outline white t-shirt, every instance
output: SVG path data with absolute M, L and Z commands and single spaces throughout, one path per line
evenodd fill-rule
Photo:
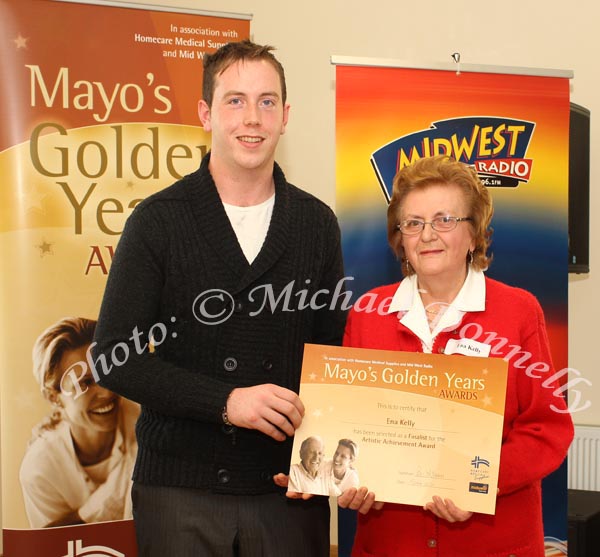
M 243 252 L 250 265 L 252 263 L 260 251 L 264 242 L 269 227 L 274 205 L 275 195 L 274 195 L 259 205 L 243 207 L 223 203 L 224 207 Z

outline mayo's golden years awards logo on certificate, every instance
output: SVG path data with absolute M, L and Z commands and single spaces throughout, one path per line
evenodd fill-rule
M 303 423 L 296 433 L 290 468 L 290 490 L 325 495 L 338 495 L 349 487 L 366 486 L 376 494 L 378 500 L 423 506 L 435 495 L 452 499 L 460 508 L 492 515 L 495 509 L 508 364 L 502 359 L 456 355 L 442 355 L 324 346 L 307 344 L 305 348 L 300 389 L 300 396 L 306 408 Z

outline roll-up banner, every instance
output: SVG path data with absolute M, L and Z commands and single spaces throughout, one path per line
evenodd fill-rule
M 249 38 L 250 15 L 167 9 L 123 2 L 88 3 L 41 0 L 0 0 L 0 178 L 0 254 L 1 260 L 0 291 L 2 310 L 0 321 L 1 439 L 3 553 L 7 557 L 71 557 L 87 555 L 136 556 L 129 487 L 136 448 L 133 428 L 138 410 L 137 406 L 97 387 L 83 364 L 92 335 L 113 253 L 128 215 L 142 199 L 197 168 L 210 140 L 198 123 L 197 104 L 201 96 L 202 58 L 225 43 Z M 141 345 L 148 341 L 149 331 L 139 331 Z
M 401 280 L 400 268 L 387 243 L 386 214 L 394 173 L 419 158 L 439 154 L 447 154 L 474 167 L 493 195 L 495 211 L 492 226 L 494 230 L 491 247 L 493 261 L 487 273 L 491 277 L 528 290 L 536 295 L 544 308 L 556 371 L 567 369 L 568 203 L 569 81 L 571 71 L 444 64 L 426 68 L 385 60 L 333 57 L 331 62 L 336 65 L 336 208 L 341 227 L 346 275 L 354 277 L 352 288 L 355 297 L 376 286 Z M 544 515 L 547 555 L 566 555 L 566 464 L 544 483 Z M 353 534 L 353 515 L 343 514 L 340 520 L 340 556 L 348 556 Z

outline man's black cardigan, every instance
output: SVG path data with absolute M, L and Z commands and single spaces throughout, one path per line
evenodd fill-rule
M 340 344 L 345 320 L 342 259 L 338 224 L 332 210 L 316 198 L 288 183 L 277 164 L 274 169 L 275 201 L 271 221 L 263 247 L 251 266 L 244 257 L 208 169 L 209 153 L 196 172 L 141 202 L 130 216 L 114 256 L 102 304 L 91 358 L 102 385 L 143 405 L 137 428 L 139 450 L 133 479 L 145 484 L 202 488 L 221 493 L 252 494 L 276 491 L 271 475 L 288 471 L 292 439 L 280 443 L 256 431 L 224 425 L 221 413 L 231 389 L 271 382 L 298 392 L 303 343 Z M 152 335 L 154 351 L 145 346 Z

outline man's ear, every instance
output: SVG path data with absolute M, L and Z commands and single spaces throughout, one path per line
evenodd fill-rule
M 212 131 L 211 122 L 211 115 L 210 108 L 204 99 L 198 102 L 198 113 L 200 121 L 204 130 L 204 131 L 208 132 Z
M 285 104 L 283 110 L 283 125 L 281 133 L 282 136 L 285 132 L 289 117 L 290 104 Z

